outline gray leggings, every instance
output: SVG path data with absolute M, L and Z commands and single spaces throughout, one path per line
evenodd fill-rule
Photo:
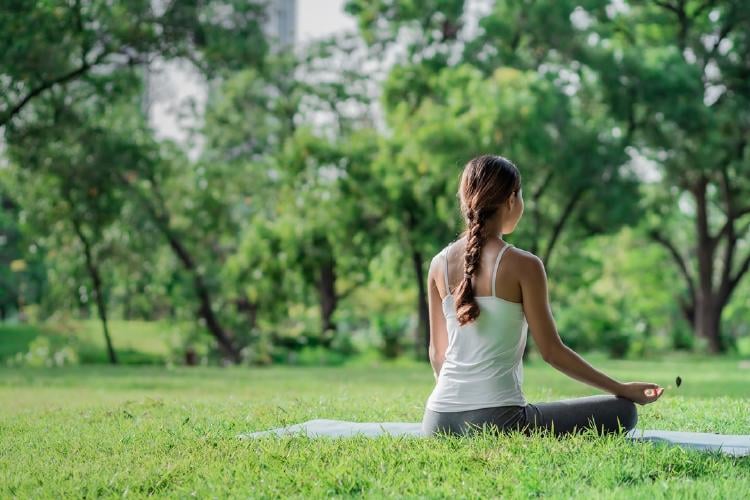
M 517 430 L 528 434 L 536 428 L 551 431 L 558 436 L 594 428 L 599 433 L 612 433 L 631 430 L 637 424 L 637 411 L 634 403 L 626 398 L 610 395 L 592 396 L 519 406 L 492 407 L 454 412 L 438 412 L 425 408 L 422 424 L 422 431 L 430 436 L 441 432 L 456 435 L 466 435 L 486 425 L 492 430 L 505 431 Z

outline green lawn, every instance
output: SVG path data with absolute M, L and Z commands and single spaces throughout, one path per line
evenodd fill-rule
M 343 367 L 204 368 L 110 367 L 103 366 L 56 369 L 0 369 L 0 498 L 109 496 L 244 497 L 414 496 L 439 497 L 537 496 L 599 498 L 723 497 L 737 498 L 750 496 L 750 458 L 736 459 L 610 437 L 581 436 L 566 438 L 512 436 L 436 439 L 397 438 L 326 440 L 288 437 L 246 441 L 235 439 L 237 434 L 320 417 L 361 421 L 419 421 L 433 381 L 429 367 L 402 362 L 395 364 L 362 363 Z M 614 362 L 588 356 L 592 363 L 623 379 L 655 381 L 667 386 L 680 374 L 683 386 L 665 393 L 659 402 L 639 409 L 639 427 L 750 434 L 750 371 L 737 360 L 703 360 L 692 358 L 647 362 Z M 530 401 L 597 393 L 541 364 L 533 363 L 526 368 L 525 388 Z
M 90 320 L 68 320 L 56 323 L 51 321 L 44 325 L 6 324 L 0 323 L 0 366 L 17 354 L 27 352 L 32 342 L 39 337 L 46 337 L 53 346 L 71 345 L 79 356 L 82 364 L 100 363 L 108 363 L 105 343 L 100 322 L 94 318 Z M 151 321 L 123 320 L 113 320 L 109 322 L 111 336 L 119 361 L 124 364 L 163 364 L 169 353 L 171 344 L 176 342 L 180 326 L 173 323 Z

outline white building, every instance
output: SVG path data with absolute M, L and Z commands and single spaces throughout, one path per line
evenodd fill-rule
M 206 99 L 206 82 L 188 61 L 155 61 L 151 68 L 145 70 L 147 88 L 142 97 L 142 111 L 149 117 L 159 136 L 166 138 L 171 138 L 184 143 L 187 139 L 186 128 L 195 124 L 190 120 L 182 120 L 178 118 L 180 108 L 191 99 L 200 110 Z M 297 0 L 265 0 L 266 6 L 265 22 L 262 29 L 268 39 L 270 51 L 274 51 L 284 47 L 288 48 L 296 44 L 297 28 Z M 192 157 L 197 154 L 201 147 L 200 139 L 187 145 Z
M 268 0 L 266 15 L 267 15 L 267 21 L 264 27 L 264 31 L 270 39 L 270 45 L 272 50 L 276 47 L 288 47 L 292 46 L 296 43 L 297 5 L 297 0 Z

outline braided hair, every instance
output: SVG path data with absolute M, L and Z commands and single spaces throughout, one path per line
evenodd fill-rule
M 487 238 L 485 223 L 509 197 L 519 191 L 522 177 L 516 166 L 504 157 L 493 155 L 482 155 L 472 159 L 466 164 L 461 177 L 459 193 L 462 213 L 468 226 L 465 232 L 467 239 L 464 260 L 464 276 L 456 290 L 456 309 L 458 322 L 462 325 L 476 319 L 481 312 L 476 301 L 471 280 L 479 271 L 481 250 Z

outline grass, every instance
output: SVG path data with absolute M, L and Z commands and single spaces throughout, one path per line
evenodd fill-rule
M 429 367 L 402 361 L 388 364 L 367 362 L 340 367 L 186 368 L 85 366 L 53 369 L 0 369 L 0 477 L 0 497 L 190 497 L 384 497 L 519 497 L 650 498 L 683 497 L 738 498 L 750 496 L 750 458 L 733 458 L 647 443 L 631 443 L 620 437 L 577 436 L 566 438 L 480 435 L 472 438 L 420 439 L 399 437 L 332 439 L 290 437 L 243 441 L 235 435 L 318 418 L 364 421 L 420 421 L 426 399 L 434 384 Z M 750 434 L 750 371 L 736 360 L 674 359 L 646 362 L 606 360 L 587 356 L 594 365 L 623 380 L 646 380 L 668 385 L 680 374 L 683 386 L 666 392 L 658 403 L 639 408 L 639 428 Z M 526 367 L 525 390 L 530 402 L 597 393 L 536 361 Z
M 101 324 L 97 319 L 83 320 L 66 319 L 39 325 L 13 324 L 0 324 L 0 366 L 18 353 L 25 353 L 36 338 L 43 337 L 49 339 L 52 346 L 72 345 L 78 354 L 82 364 L 99 363 L 108 363 L 105 341 L 102 332 Z M 170 345 L 176 341 L 175 336 L 179 334 L 179 325 L 163 322 L 111 320 L 109 324 L 111 337 L 120 362 L 124 364 L 163 364 L 170 352 Z

